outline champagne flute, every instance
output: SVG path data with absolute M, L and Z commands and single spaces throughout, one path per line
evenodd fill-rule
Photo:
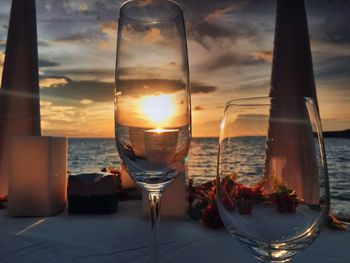
M 330 198 L 326 159 L 319 116 L 316 104 L 311 98 L 275 98 L 267 97 L 242 99 L 229 101 L 226 106 L 221 126 L 218 160 L 217 189 L 217 202 L 219 211 L 224 224 L 231 234 L 248 247 L 250 251 L 259 259 L 266 262 L 287 262 L 298 252 L 310 244 L 317 236 L 328 215 Z
M 152 262 L 159 262 L 158 235 L 161 195 L 168 185 L 176 178 L 179 173 L 184 171 L 185 159 L 189 150 L 191 135 L 191 108 L 188 59 L 185 26 L 181 6 L 174 1 L 160 0 L 143 1 L 139 0 L 131 0 L 121 5 L 118 32 L 116 72 L 115 115 L 115 136 L 119 154 L 131 177 L 148 193 L 150 206 L 152 240 Z

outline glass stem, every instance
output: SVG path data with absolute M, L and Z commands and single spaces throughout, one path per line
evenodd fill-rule
M 151 228 L 151 236 L 152 240 L 151 249 L 151 257 L 152 263 L 158 263 L 160 262 L 159 251 L 159 235 L 160 213 L 160 208 L 162 193 L 163 192 L 159 191 L 154 192 L 152 191 L 148 193 L 148 194 L 150 206 Z

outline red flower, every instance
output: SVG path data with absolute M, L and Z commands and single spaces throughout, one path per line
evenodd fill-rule
M 222 221 L 220 217 L 218 209 L 216 205 L 208 205 L 202 212 L 201 219 L 202 223 L 206 226 L 214 229 L 218 229 L 223 227 L 224 226 Z
M 276 194 L 275 199 L 274 197 L 274 202 L 277 206 L 277 211 L 280 213 L 294 213 L 301 202 L 302 201 L 298 199 L 296 193 L 294 192 L 289 193 L 288 191 L 286 191 Z
M 224 197 L 223 195 L 222 202 L 225 208 L 229 211 L 234 211 L 235 207 L 235 201 L 232 197 L 231 199 L 228 195 L 225 195 Z
M 241 214 L 248 215 L 252 213 L 253 205 L 254 205 L 254 201 L 249 199 L 239 199 L 237 200 L 238 212 Z
M 6 208 L 5 204 L 7 201 L 7 197 L 3 196 L 0 196 L 0 209 L 2 209 Z

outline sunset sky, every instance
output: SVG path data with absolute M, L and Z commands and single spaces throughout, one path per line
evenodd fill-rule
M 39 64 L 42 124 L 43 134 L 50 135 L 81 137 L 110 137 L 114 136 L 113 104 L 116 36 L 119 7 L 123 1 L 115 0 L 39 0 L 37 5 Z M 225 102 L 234 98 L 268 95 L 270 86 L 271 66 L 275 20 L 275 0 L 181 0 L 186 21 L 192 91 L 193 129 L 193 136 L 217 136 Z M 324 130 L 336 130 L 350 128 L 350 1 L 343 0 L 306 0 L 315 76 L 322 120 Z M 3 65 L 11 0 L 0 0 L 0 71 Z

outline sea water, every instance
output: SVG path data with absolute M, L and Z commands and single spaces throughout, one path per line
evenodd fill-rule
M 334 213 L 345 216 L 350 216 L 350 139 L 326 138 L 325 141 L 326 151 L 330 181 L 331 195 L 331 208 Z M 104 167 L 120 165 L 120 160 L 114 139 L 69 139 L 69 170 L 74 173 L 98 171 Z M 216 169 L 218 142 L 218 138 L 192 138 L 188 164 L 188 177 L 193 178 L 195 185 L 214 179 L 216 175 Z

